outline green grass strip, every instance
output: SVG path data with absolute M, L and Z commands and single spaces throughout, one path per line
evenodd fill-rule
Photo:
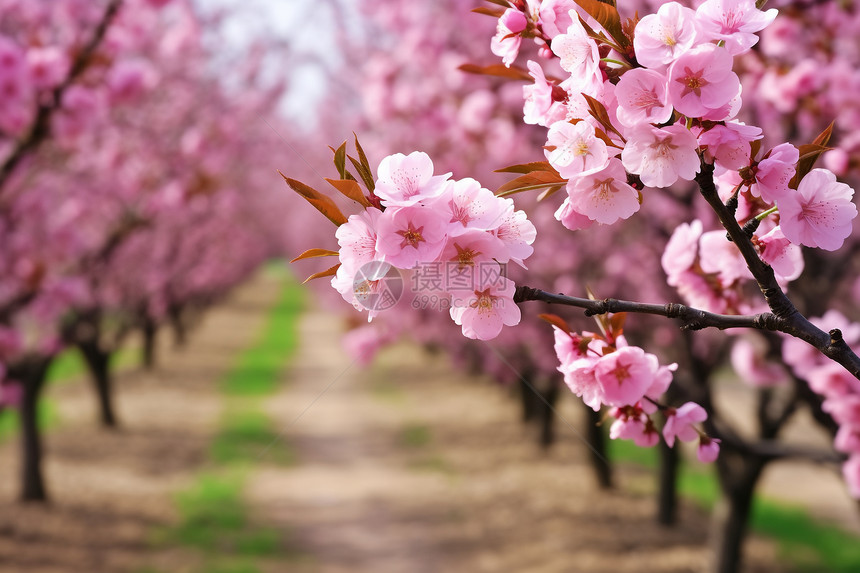
M 751 525 L 753 530 L 774 540 L 777 544 L 780 558 L 798 573 L 855 573 L 860 570 L 860 537 L 833 525 L 822 523 L 811 517 L 805 509 L 788 504 L 757 496 L 752 508 Z M 720 495 L 719 486 L 715 476 L 702 465 L 681 464 L 678 486 L 681 495 L 708 509 L 714 506 Z M 610 440 L 609 445 L 610 459 L 616 462 L 632 463 L 650 469 L 657 469 L 657 451 L 653 448 L 641 448 L 626 440 Z
M 255 344 L 240 354 L 234 367 L 222 379 L 220 387 L 227 400 L 225 413 L 209 451 L 212 470 L 198 477 L 193 485 L 176 496 L 176 504 L 180 517 L 178 525 L 156 532 L 155 539 L 158 543 L 191 547 L 201 551 L 205 564 L 198 572 L 203 573 L 260 573 L 254 560 L 266 558 L 296 559 L 300 556 L 285 546 L 283 532 L 251 523 L 249 508 L 242 495 L 248 470 L 262 461 L 287 465 L 295 463 L 295 454 L 278 434 L 272 421 L 262 409 L 262 400 L 278 390 L 285 369 L 298 346 L 298 321 L 304 305 L 304 290 L 281 270 L 271 267 L 265 271 L 283 278 L 284 287 L 276 305 L 270 312 L 260 337 Z

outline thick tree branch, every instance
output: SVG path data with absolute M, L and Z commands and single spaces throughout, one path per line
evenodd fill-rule
M 682 328 L 688 330 L 698 330 L 706 328 L 750 328 L 775 331 L 781 331 L 784 321 L 772 313 L 764 313 L 753 315 L 728 315 L 714 313 L 680 304 L 671 303 L 663 304 L 646 303 L 612 299 L 597 300 L 550 293 L 525 286 L 517 286 L 514 298 L 514 302 L 537 301 L 575 307 L 585 309 L 586 316 L 623 312 L 658 315 L 673 319 L 679 319 L 682 323 Z
M 39 105 L 34 122 L 28 134 L 21 139 L 0 167 L 0 194 L 6 182 L 19 164 L 30 154 L 37 150 L 42 143 L 50 135 L 50 121 L 53 115 L 61 106 L 64 93 L 71 86 L 87 67 L 92 57 L 100 45 L 110 25 L 122 4 L 122 0 L 111 0 L 90 39 L 77 56 L 68 75 L 63 82 L 52 91 L 48 101 Z
M 720 199 L 714 181 L 714 166 L 703 161 L 696 179 L 702 195 L 715 212 L 728 235 L 738 248 L 764 296 L 767 303 L 776 319 L 777 328 L 769 328 L 795 337 L 805 341 L 815 347 L 824 354 L 847 369 L 851 374 L 860 380 L 860 359 L 844 341 L 840 330 L 834 329 L 829 332 L 825 332 L 814 325 L 798 311 L 777 282 L 773 269 L 760 258 L 750 238 L 743 230 L 733 215 Z

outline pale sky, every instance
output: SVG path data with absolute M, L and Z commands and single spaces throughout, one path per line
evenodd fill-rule
M 337 62 L 338 57 L 335 48 L 335 21 L 334 6 L 339 5 L 341 10 L 349 10 L 354 4 L 349 0 L 193 0 L 196 4 L 206 10 L 214 10 L 224 6 L 234 12 L 226 24 L 228 41 L 243 45 L 262 37 L 272 37 L 284 43 L 285 65 L 278 65 L 277 58 L 270 64 L 271 74 L 288 74 L 291 88 L 284 105 L 288 114 L 308 126 L 313 120 L 307 113 L 307 104 L 321 98 L 328 86 L 323 67 Z M 293 62 L 296 54 L 301 54 L 302 65 L 287 64 L 287 52 Z M 351 17 L 344 21 L 353 21 Z

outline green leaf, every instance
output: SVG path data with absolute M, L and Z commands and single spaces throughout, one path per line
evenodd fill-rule
M 322 257 L 331 256 L 339 256 L 339 252 L 320 248 L 314 248 L 307 250 L 289 262 L 292 263 L 302 260 L 310 258 Z
M 278 172 L 287 183 L 289 187 L 303 197 L 315 208 L 319 211 L 337 226 L 346 223 L 347 219 L 334 202 L 327 196 L 307 185 L 296 180 L 289 178 L 279 171 Z

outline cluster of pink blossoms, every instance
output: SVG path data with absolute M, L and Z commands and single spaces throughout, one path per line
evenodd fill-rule
M 339 227 L 336 234 L 340 246 L 339 257 L 341 264 L 331 284 L 344 298 L 358 309 L 367 309 L 371 319 L 381 307 L 367 301 L 377 301 L 387 287 L 390 267 L 438 277 L 429 288 L 434 288 L 436 296 L 450 300 L 450 315 L 466 337 L 485 340 L 497 337 L 503 326 L 517 325 L 522 317 L 513 299 L 515 288 L 513 282 L 506 278 L 503 265 L 512 262 L 521 265 L 532 254 L 536 230 L 523 211 L 515 210 L 512 200 L 497 197 L 473 179 L 451 180 L 450 174 L 434 175 L 433 161 L 423 152 L 414 152 L 408 155 L 397 154 L 386 157 L 379 164 L 371 204 Z
M 570 390 L 596 411 L 607 405 L 609 415 L 615 419 L 610 429 L 611 439 L 630 439 L 639 446 L 650 447 L 658 444 L 660 433 L 651 416 L 661 409 L 665 420 L 662 430 L 663 438 L 671 448 L 676 439 L 687 442 L 699 440 L 698 457 L 702 462 L 712 462 L 719 453 L 719 440 L 709 437 L 696 426 L 707 419 L 707 413 L 700 405 L 689 402 L 677 408 L 661 405 L 659 399 L 671 383 L 677 364 L 660 365 L 657 357 L 638 347 L 628 345 L 616 320 L 601 321 L 605 334 L 588 332 L 573 333 L 560 321 L 553 325 L 555 338 L 555 350 L 561 364 L 558 368 Z
M 573 231 L 595 223 L 610 224 L 638 212 L 644 187 L 666 188 L 681 180 L 692 181 L 699 172 L 702 159 L 715 165 L 719 180 L 732 185 L 758 213 L 777 206 L 779 235 L 793 244 L 836 250 L 851 232 L 851 222 L 858 212 L 851 201 L 854 191 L 823 169 L 812 170 L 793 190 L 789 185 L 800 157 L 796 148 L 786 143 L 756 158 L 762 130 L 735 120 L 741 108 L 741 84 L 733 69 L 734 57 L 748 52 L 758 39 L 756 34 L 774 20 L 777 10 L 760 11 L 753 0 L 706 0 L 696 11 L 671 1 L 636 23 L 629 48 L 620 54 L 618 44 L 594 38 L 601 25 L 570 0 L 528 1 L 520 8 L 511 7 L 502 15 L 492 49 L 508 66 L 515 60 L 522 36 L 536 39 L 543 55 L 555 59 L 568 77 L 562 81 L 550 79 L 537 61 L 528 61 L 529 72 L 536 82 L 525 88 L 525 122 L 548 127 L 546 159 L 567 180 L 567 197 L 555 217 Z
M 807 381 L 811 389 L 824 398 L 822 409 L 829 414 L 840 427 L 833 441 L 835 449 L 848 455 L 848 459 L 843 465 L 843 476 L 853 497 L 860 498 L 860 382 L 841 366 L 833 362 L 800 340 L 788 337 L 783 344 L 783 360 L 798 377 Z M 838 311 L 830 310 L 823 317 L 810 319 L 812 323 L 821 328 L 838 328 L 842 331 L 845 342 L 852 347 L 856 347 L 860 342 L 860 324 L 853 323 Z
M 758 41 L 757 34 L 774 20 L 777 10 L 759 11 L 754 0 L 705 0 L 694 10 L 675 2 L 663 3 L 655 13 L 630 21 L 626 27 L 609 19 L 599 22 L 573 0 L 515 1 L 501 15 L 491 49 L 509 67 L 515 62 L 524 38 L 533 38 L 547 64 L 528 60 L 527 69 L 534 82 L 524 88 L 524 121 L 548 128 L 545 156 L 549 164 L 566 181 L 566 197 L 554 216 L 568 229 L 579 230 L 595 224 L 611 224 L 636 214 L 649 188 L 667 188 L 679 182 L 695 180 L 705 162 L 714 166 L 716 186 L 749 233 L 761 259 L 772 266 L 781 284 L 797 279 L 804 267 L 800 245 L 836 251 L 850 234 L 857 210 L 852 201 L 854 191 L 825 169 L 798 169 L 803 159 L 799 150 L 788 142 L 761 153 L 762 130 L 737 120 L 742 104 L 741 82 L 733 69 L 734 57 L 747 53 Z M 655 357 L 625 343 L 617 347 L 593 335 L 575 335 L 556 330 L 556 349 L 567 384 L 592 407 L 610 406 L 615 417 L 612 437 L 630 437 L 643 446 L 656 443 L 657 433 L 648 416 L 671 376 L 657 367 Z M 738 249 L 725 239 L 725 230 L 705 231 L 700 220 L 677 227 L 661 261 L 670 281 L 692 305 L 721 313 L 744 313 L 763 309 L 744 299 L 745 282 L 754 279 Z M 700 406 L 691 403 L 671 412 L 663 433 L 670 444 L 676 436 L 694 439 L 699 433 L 676 428 L 706 419 Z M 704 460 L 716 455 L 718 443 L 705 436 L 699 454 Z M 822 152 L 826 143 L 803 153 Z M 616 371 L 623 373 L 623 380 L 611 378 Z M 613 384 L 624 391 L 615 394 Z

